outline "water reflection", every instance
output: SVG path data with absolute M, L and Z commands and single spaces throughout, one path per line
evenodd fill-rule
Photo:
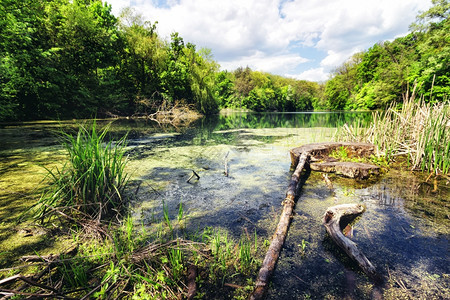
M 330 140 L 337 125 L 358 120 L 362 124 L 370 121 L 371 113 L 277 113 L 263 114 L 237 113 L 200 119 L 189 128 L 161 127 L 144 120 L 113 120 L 111 138 L 129 132 L 128 167 L 137 201 L 133 203 L 134 215 L 150 228 L 156 219 L 161 219 L 163 198 L 173 219 L 181 201 L 187 214 L 186 230 L 196 231 L 205 226 L 221 226 L 237 238 L 246 227 L 250 233 L 255 230 L 262 239 L 270 239 L 275 227 L 290 175 L 289 149 L 303 144 Z M 417 176 L 392 170 L 375 180 L 361 183 L 331 175 L 336 195 L 331 194 L 319 174 L 311 173 L 302 190 L 288 237 L 275 273 L 268 299 L 329 298 L 342 298 L 348 295 L 348 278 L 352 278 L 354 297 L 363 299 L 370 298 L 371 284 L 327 238 L 321 220 L 327 207 L 342 203 L 364 203 L 368 210 L 353 227 L 354 239 L 384 275 L 395 272 L 411 289 L 420 290 L 424 282 L 430 285 L 429 290 L 434 291 L 443 281 L 444 274 L 448 274 L 449 187 L 444 184 L 433 194 Z M 37 164 L 47 165 L 63 158 L 52 131 L 60 127 L 58 123 L 3 124 L 0 139 L 0 199 L 3 208 L 12 199 L 10 195 L 20 193 L 37 186 L 42 176 L 36 172 Z M 187 183 L 193 169 L 201 176 L 200 180 Z M 308 242 L 305 255 L 299 255 L 299 245 L 304 240 Z M 229 176 L 223 174 L 225 156 L 228 160 Z M 426 278 L 436 273 L 441 279 L 433 281 Z M 76 127 L 76 123 L 68 122 L 62 126 Z M 421 297 L 424 293 L 411 295 Z

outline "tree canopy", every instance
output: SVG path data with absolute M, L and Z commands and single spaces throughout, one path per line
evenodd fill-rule
M 450 5 L 447 0 L 433 0 L 433 5 L 429 10 L 418 15 L 416 23 L 411 25 L 412 32 L 406 36 L 391 41 L 379 42 L 366 51 L 356 54 L 334 71 L 333 76 L 326 84 L 325 93 L 326 102 L 331 109 L 375 109 L 384 108 L 394 101 L 401 102 L 413 92 L 424 97 L 427 102 L 439 102 L 447 100 L 450 90 L 450 26 L 449 17 Z
M 130 8 L 123 10 L 118 19 L 111 12 L 111 6 L 100 0 L 0 0 L 0 121 L 15 120 L 79 118 L 98 116 L 137 115 L 152 112 L 163 103 L 171 105 L 178 101 L 191 106 L 203 114 L 215 113 L 221 108 L 250 109 L 256 111 L 281 111 L 363 109 L 382 109 L 392 102 L 404 100 L 414 90 L 430 102 L 444 101 L 448 96 L 450 86 L 449 63 L 450 51 L 449 0 L 433 0 L 433 6 L 427 11 L 419 14 L 410 34 L 391 41 L 379 42 L 367 50 L 356 54 L 343 64 L 335 69 L 330 79 L 325 84 L 289 78 L 257 71 L 242 67 L 232 71 L 221 71 L 210 50 L 197 48 L 194 44 L 187 42 L 175 31 L 167 41 L 157 34 L 157 22 L 149 22 Z

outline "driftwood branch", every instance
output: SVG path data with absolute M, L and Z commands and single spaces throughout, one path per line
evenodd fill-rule
M 273 272 L 286 236 L 290 223 L 295 203 L 296 194 L 299 185 L 301 173 L 305 166 L 309 157 L 309 153 L 305 152 L 300 157 L 296 168 L 293 174 L 287 191 L 285 200 L 283 202 L 283 209 L 277 228 L 265 257 L 257 278 L 255 288 L 253 292 L 250 296 L 250 299 L 262 299 L 265 295 L 267 291 L 269 280 Z
M 360 204 L 343 204 L 328 208 L 323 218 L 323 223 L 328 233 L 334 242 L 343 250 L 344 250 L 351 259 L 358 263 L 359 267 L 372 279 L 377 283 L 381 283 L 381 278 L 376 271 L 375 267 L 357 247 L 355 243 L 346 237 L 341 231 L 342 219 L 344 219 L 348 222 L 364 212 L 365 210 L 364 206 Z

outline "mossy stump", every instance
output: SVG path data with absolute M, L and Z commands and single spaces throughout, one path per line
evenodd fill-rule
M 365 163 L 346 161 L 340 161 L 337 159 L 329 156 L 332 152 L 337 150 L 342 147 L 346 149 L 348 156 L 352 158 L 359 157 L 368 157 L 374 153 L 376 147 L 372 144 L 364 143 L 336 142 L 327 142 L 325 143 L 316 143 L 304 145 L 300 147 L 295 148 L 290 151 L 291 159 L 291 168 L 294 168 L 298 163 L 299 157 L 304 153 L 308 153 L 310 156 L 310 166 L 311 170 L 338 174 L 346 177 L 360 179 L 366 179 L 372 175 L 379 175 L 379 167 L 371 164 Z

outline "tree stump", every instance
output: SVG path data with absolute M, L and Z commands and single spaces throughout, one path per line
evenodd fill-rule
M 345 147 L 352 155 L 367 156 L 374 153 L 375 146 L 371 144 L 359 143 L 338 143 L 331 142 L 327 143 L 318 143 L 310 144 L 295 148 L 290 151 L 291 159 L 291 169 L 295 171 L 292 176 L 286 193 L 286 197 L 283 202 L 283 210 L 271 243 L 265 257 L 257 277 L 255 288 L 249 298 L 250 300 L 262 299 L 266 294 L 270 278 L 273 272 L 281 250 L 285 240 L 292 216 L 301 174 L 304 168 L 310 166 L 310 161 L 317 161 L 326 159 L 331 152 L 341 147 Z M 366 178 L 366 176 L 377 172 L 373 169 L 366 166 L 359 165 L 359 168 L 352 169 L 345 165 L 342 167 L 334 167 L 334 172 L 339 172 L 344 175 L 353 173 L 356 178 Z
M 324 172 L 329 173 L 335 173 L 346 177 L 360 179 L 366 179 L 373 175 L 379 175 L 379 167 L 374 165 L 365 163 L 349 162 L 324 162 L 322 163 L 311 163 L 310 166 L 311 170 Z

